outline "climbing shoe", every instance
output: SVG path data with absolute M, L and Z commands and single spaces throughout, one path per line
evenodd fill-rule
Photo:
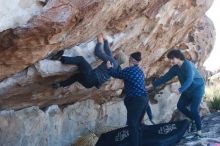
M 60 86 L 60 84 L 58 83 L 54 83 L 51 85 L 53 89 L 58 89 Z
M 195 132 L 195 136 L 199 138 L 203 138 L 204 136 L 201 131 L 200 129 L 199 131 Z
M 51 57 L 51 60 L 60 60 L 64 52 L 64 50 L 61 50 L 59 51 L 54 55 Z
M 196 132 L 197 130 L 196 125 L 194 121 L 192 121 L 189 126 L 188 132 L 190 133 L 191 132 Z

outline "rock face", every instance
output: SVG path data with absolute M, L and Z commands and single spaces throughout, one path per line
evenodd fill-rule
M 38 145 L 49 146 L 69 146 L 73 144 L 81 137 L 83 137 L 91 133 L 95 133 L 98 137 L 102 133 L 111 130 L 115 129 L 119 127 L 125 126 L 126 120 L 126 110 L 123 105 L 123 101 L 115 99 L 112 101 L 102 105 L 101 106 L 97 104 L 92 100 L 87 100 L 80 102 L 78 102 L 73 105 L 68 106 L 61 109 L 56 105 L 53 105 L 44 110 L 45 111 L 41 110 L 37 107 L 33 107 L 24 109 L 17 111 L 0 111 L 0 145 L 9 146 L 34 146 Z M 220 140 L 220 131 L 219 133 L 220 126 L 220 113 L 216 113 L 207 116 L 202 120 L 203 126 L 203 131 L 205 138 L 195 141 L 188 141 L 182 140 L 177 146 L 189 145 L 189 146 L 198 144 L 203 143 L 202 145 L 207 146 L 208 140 Z
M 143 58 L 141 65 L 146 76 L 146 82 L 150 82 L 155 76 L 159 76 L 167 71 L 169 64 L 166 59 L 166 54 L 171 48 L 176 47 L 182 50 L 187 58 L 193 61 L 199 69 L 212 50 L 215 39 L 215 31 L 213 23 L 204 15 L 212 4 L 213 0 L 117 0 L 48 0 L 15 0 L 14 5 L 20 6 L 14 18 L 10 17 L 11 13 L 0 13 L 5 16 L 0 18 L 1 22 L 8 18 L 9 26 L 0 26 L 0 110 L 2 111 L 0 115 L 0 143 L 4 145 L 69 145 L 75 142 L 78 137 L 88 134 L 90 130 L 100 133 L 110 128 L 114 128 L 125 124 L 126 112 L 121 99 L 114 99 L 121 95 L 123 85 L 122 81 L 115 79 L 111 79 L 99 89 L 93 88 L 87 89 L 77 83 L 67 87 L 55 90 L 50 87 L 52 83 L 66 79 L 71 75 L 77 72 L 77 67 L 73 65 L 69 66 L 61 64 L 59 60 L 52 60 L 53 56 L 60 50 L 64 50 L 64 56 L 83 56 L 94 67 L 101 63 L 94 55 L 94 47 L 96 43 L 96 35 L 101 32 L 105 33 L 110 43 L 114 55 L 120 50 L 128 55 L 135 51 L 141 51 Z M 173 117 L 173 113 L 176 109 L 176 104 L 178 97 L 170 92 L 172 87 L 179 86 L 174 83 L 161 88 L 156 95 L 150 96 L 150 103 L 152 107 L 154 116 L 156 122 L 167 122 Z M 4 1 L 5 10 L 10 6 L 10 1 Z M 21 19 L 20 11 L 24 11 L 27 15 Z M 121 67 L 126 67 L 127 63 Z M 81 123 L 88 126 L 82 126 Z
M 165 58 L 167 52 L 173 47 L 178 47 L 185 53 L 187 57 L 193 61 L 200 67 L 209 54 L 214 43 L 215 37 L 214 27 L 212 23 L 204 14 L 212 4 L 212 0 L 200 1 L 194 1 L 190 0 L 184 1 L 175 0 L 139 1 L 131 1 L 121 0 L 115 1 L 111 0 L 105 1 L 76 1 L 59 0 L 51 1 L 49 0 L 44 7 L 42 7 L 38 14 L 31 18 L 26 24 L 14 29 L 9 29 L 5 30 L 0 33 L 0 47 L 1 51 L 0 58 L 0 88 L 0 104 L 2 109 L 20 109 L 26 107 L 33 106 L 46 107 L 52 104 L 58 104 L 60 105 L 73 103 L 82 99 L 88 98 L 93 99 L 98 103 L 103 103 L 111 100 L 111 98 L 119 95 L 123 86 L 120 81 L 116 80 L 109 81 L 98 90 L 94 88 L 88 89 L 76 84 L 64 89 L 53 90 L 50 86 L 51 83 L 65 79 L 72 74 L 72 70 L 76 70 L 75 66 L 64 66 L 58 61 L 47 60 L 58 50 L 64 49 L 66 55 L 82 55 L 95 66 L 100 63 L 96 61 L 93 52 L 94 46 L 96 41 L 95 36 L 100 32 L 106 32 L 112 42 L 112 50 L 117 52 L 119 50 L 123 51 L 128 55 L 132 52 L 137 50 L 142 52 L 144 57 L 141 65 L 146 75 L 146 80 L 150 81 L 152 76 L 163 74 L 167 69 L 169 65 Z
M 49 107 L 43 111 L 36 107 L 27 108 L 22 110 L 16 111 L 4 111 L 0 112 L 0 145 L 9 146 L 37 146 L 35 145 L 44 146 L 70 146 L 79 138 L 88 134 L 89 133 L 93 132 L 98 135 L 103 132 L 107 130 L 114 129 L 125 125 L 126 121 L 126 111 L 124 106 L 122 106 L 123 102 L 115 100 L 111 102 L 101 105 L 96 104 L 91 100 L 87 100 L 82 102 L 78 102 L 63 109 L 60 109 L 57 105 L 53 105 Z

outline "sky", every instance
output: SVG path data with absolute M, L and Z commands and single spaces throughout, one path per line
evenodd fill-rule
M 216 31 L 216 38 L 214 47 L 209 57 L 205 62 L 204 66 L 205 66 L 207 70 L 209 70 L 213 71 L 219 68 L 220 68 L 220 21 L 219 17 L 220 13 L 220 0 L 214 0 L 214 2 L 211 7 L 207 12 L 206 15 L 213 21 Z

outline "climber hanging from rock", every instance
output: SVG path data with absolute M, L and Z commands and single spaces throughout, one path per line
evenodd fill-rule
M 82 56 L 70 57 L 62 56 L 63 52 L 64 51 L 61 51 L 57 54 L 61 57 L 60 61 L 64 64 L 68 64 L 77 65 L 80 72 L 76 74 L 75 74 L 66 80 L 59 82 L 51 84 L 53 88 L 56 89 L 60 87 L 64 87 L 69 86 L 75 82 L 77 81 L 85 87 L 90 88 L 94 86 L 98 88 L 110 78 L 107 68 L 106 64 L 109 60 L 114 67 L 114 69 L 120 69 L 120 64 L 121 64 L 125 63 L 126 55 L 121 52 L 117 54 L 114 58 L 110 50 L 108 41 L 107 40 L 103 35 L 102 33 L 97 36 L 97 43 L 95 47 L 95 54 L 97 57 L 103 61 L 99 66 L 94 69 L 93 70 L 91 66 Z

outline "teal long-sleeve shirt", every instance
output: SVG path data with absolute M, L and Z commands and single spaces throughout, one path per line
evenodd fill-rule
M 178 76 L 179 82 L 180 80 L 181 87 L 178 89 L 180 93 L 182 93 L 186 91 L 191 91 L 197 87 L 202 86 L 204 86 L 204 80 L 200 73 L 198 71 L 195 67 L 190 61 L 186 60 L 185 59 L 183 63 L 181 66 L 175 65 L 164 75 L 157 80 L 153 81 L 152 83 L 154 87 L 159 86 L 159 85 L 164 83 L 172 79 L 173 77 Z

